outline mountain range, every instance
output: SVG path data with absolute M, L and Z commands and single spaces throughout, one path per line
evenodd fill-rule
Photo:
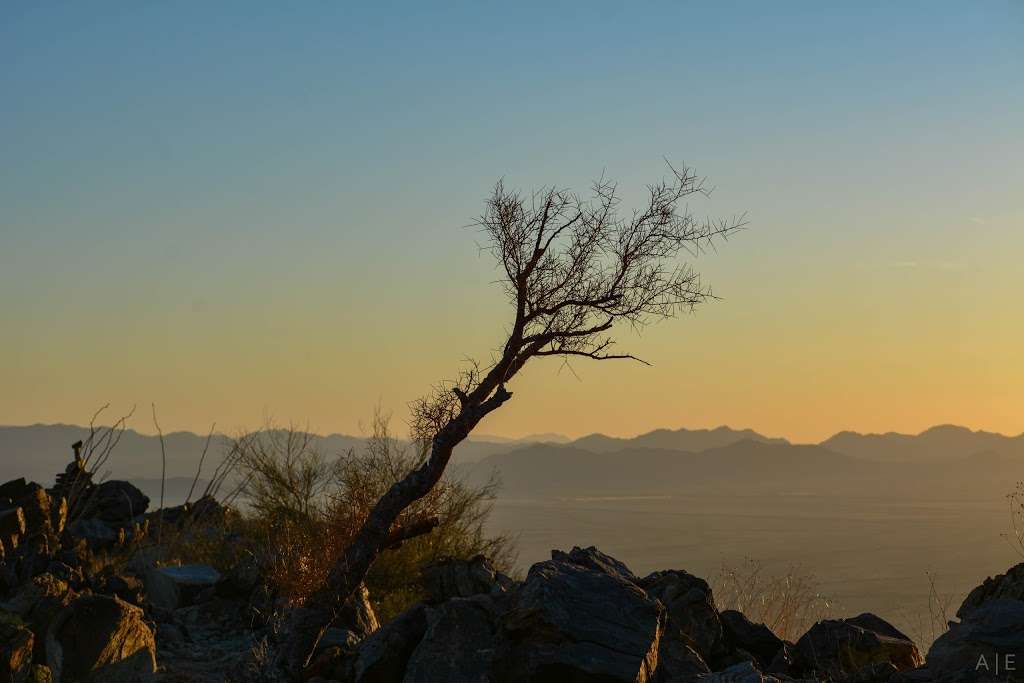
M 740 491 L 874 492 L 884 494 L 924 490 L 945 495 L 970 490 L 986 495 L 1007 488 L 1024 476 L 1024 435 L 1008 436 L 943 424 L 917 434 L 841 432 L 818 444 L 795 444 L 783 438 L 765 436 L 749 429 L 659 429 L 630 438 L 593 434 L 572 440 L 557 434 L 539 434 L 517 439 L 481 436 L 466 441 L 456 449 L 453 471 L 474 481 L 498 475 L 504 495 L 611 495 L 643 492 Z M 88 428 L 69 425 L 36 425 L 28 426 L 0 426 L 0 481 L 21 475 L 48 485 L 71 458 L 70 443 L 88 436 Z M 138 481 L 145 491 L 159 490 L 161 455 L 160 438 L 126 429 L 105 467 L 112 476 Z M 207 436 L 186 432 L 165 434 L 168 488 L 186 490 L 196 473 Z M 314 437 L 316 446 L 323 454 L 340 454 L 364 447 L 364 438 L 333 433 Z M 214 435 L 202 475 L 208 475 L 231 442 L 225 435 Z

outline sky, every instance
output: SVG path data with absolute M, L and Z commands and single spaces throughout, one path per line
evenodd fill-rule
M 523 190 L 550 184 L 583 190 L 601 173 L 620 182 L 627 205 L 667 172 L 664 160 L 693 166 L 716 191 L 689 208 L 700 216 L 748 212 L 749 228 L 694 264 L 721 299 L 637 334 L 622 330 L 619 344 L 652 364 L 536 361 L 513 383 L 514 398 L 478 428 L 507 437 L 539 432 L 633 434 L 656 428 L 735 426 L 812 442 L 841 430 L 915 432 L 943 422 L 1013 434 L 1024 432 L 1024 162 L 1024 2 L 698 3 L 85 3 L 12 1 L 0 9 L 0 424 L 83 423 L 106 402 L 116 414 L 141 405 L 131 426 L 150 432 L 149 403 L 156 403 L 164 430 L 245 429 L 271 418 L 327 432 L 361 433 L 378 405 L 402 424 L 408 402 L 457 372 L 466 357 L 489 359 L 512 317 L 473 223 L 496 179 Z

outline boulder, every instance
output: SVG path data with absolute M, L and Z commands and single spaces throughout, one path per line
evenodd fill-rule
M 664 622 L 664 609 L 658 602 L 648 597 L 639 587 L 617 575 L 572 562 L 559 559 L 533 564 L 524 583 L 515 594 L 512 608 L 504 620 L 504 631 L 509 641 L 503 668 L 511 680 L 596 680 L 614 682 L 642 683 L 653 680 Z
M 638 579 L 625 564 L 605 554 L 593 546 L 583 549 L 576 546 L 568 553 L 558 550 L 552 550 L 552 559 L 561 562 L 571 562 L 593 570 L 605 573 L 635 584 L 638 583 Z
M 32 664 L 35 636 L 16 615 L 4 612 L 0 614 L 0 683 L 26 680 Z
M 490 560 L 482 555 L 478 555 L 470 559 L 445 559 L 428 566 L 423 570 L 421 580 L 428 603 L 438 603 L 452 598 L 504 592 L 511 587 L 513 581 L 496 570 Z
M 850 676 L 871 665 L 885 663 L 891 664 L 899 671 L 906 671 L 921 666 L 923 660 L 916 646 L 908 637 L 880 618 L 872 614 L 863 614 L 851 619 L 824 620 L 817 623 L 799 639 L 793 650 L 794 666 L 804 673 L 816 672 L 836 677 Z
M 957 617 L 963 619 L 972 611 L 986 602 L 993 600 L 1005 599 L 1024 600 L 1024 562 L 1013 567 L 1003 574 L 987 578 L 983 583 L 972 590 L 967 596 L 956 613 Z
M 416 604 L 377 630 L 362 641 L 352 663 L 351 679 L 357 683 L 389 683 L 402 680 L 408 661 L 427 629 L 426 608 L 423 604 Z
M 156 671 L 155 640 L 152 632 L 144 620 L 142 610 L 113 597 L 98 595 L 86 595 L 78 598 L 66 607 L 48 629 L 46 637 L 46 655 L 47 663 L 56 680 L 112 683 L 144 680 Z
M 177 566 L 153 567 L 144 573 L 144 587 L 150 604 L 159 609 L 170 611 L 192 603 L 200 593 L 209 588 L 213 588 L 221 579 L 220 573 L 210 565 L 193 564 Z
M 0 538 L 9 546 L 8 539 L 15 538 L 19 538 L 25 534 L 26 528 L 26 522 L 23 510 L 19 507 L 15 507 L 0 511 Z
M 406 667 L 403 683 L 432 683 L 436 681 L 445 681 L 453 683 L 469 683 L 492 680 L 492 671 L 499 646 L 498 625 L 503 610 L 494 598 L 486 595 L 478 595 L 468 598 L 455 598 L 426 610 L 427 629 L 422 639 L 413 652 Z
M 669 570 L 652 573 L 641 580 L 640 584 L 650 598 L 660 601 L 667 610 L 670 625 L 675 625 L 692 643 L 694 648 L 706 662 L 712 662 L 725 653 L 722 624 L 709 586 L 706 581 L 681 570 Z
M 743 614 L 734 610 L 725 610 L 720 613 L 720 621 L 722 625 L 725 643 L 728 649 L 740 649 L 753 655 L 762 669 L 767 669 L 771 665 L 775 657 L 784 644 L 766 625 L 753 623 Z
M 981 602 L 967 610 L 960 623 L 950 623 L 950 629 L 933 643 L 927 655 L 927 671 L 936 680 L 954 680 L 958 675 L 966 681 L 985 674 L 994 678 L 998 674 L 1003 680 L 1024 681 L 1024 601 L 1011 599 L 989 599 Z M 1015 668 L 1009 669 L 1006 658 L 1010 656 Z
M 127 481 L 113 480 L 103 482 L 96 486 L 90 494 L 90 498 L 83 516 L 98 519 L 114 526 L 130 524 L 134 518 L 145 513 L 149 503 L 149 498 L 136 487 Z

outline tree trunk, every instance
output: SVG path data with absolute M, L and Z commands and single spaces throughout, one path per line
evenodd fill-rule
M 393 485 L 376 503 L 354 539 L 331 570 L 323 587 L 307 600 L 292 616 L 283 649 L 283 665 L 288 674 L 299 675 L 308 664 L 323 633 L 364 579 L 371 566 L 381 552 L 388 545 L 394 523 L 407 507 L 430 492 L 440 479 L 451 457 L 454 447 L 463 440 L 483 417 L 506 401 L 512 395 L 500 386 L 491 397 L 476 405 L 464 406 L 459 415 L 446 424 L 433 439 L 430 456 L 421 466 Z

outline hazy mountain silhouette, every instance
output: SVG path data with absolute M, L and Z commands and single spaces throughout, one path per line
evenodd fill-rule
M 48 486 L 72 458 L 71 443 L 88 438 L 88 427 L 61 424 L 53 425 L 38 424 L 29 426 L 0 426 L 0 481 L 22 476 Z M 116 477 L 133 480 L 158 479 L 161 471 L 161 447 L 159 437 L 126 429 L 104 468 Z M 164 435 L 168 478 L 184 478 L 190 484 L 195 475 L 207 436 L 186 432 L 172 432 Z M 455 449 L 455 462 L 472 462 L 528 442 L 510 440 L 499 443 L 478 438 L 468 440 Z M 315 446 L 327 456 L 363 449 L 365 438 L 341 434 L 315 437 Z M 223 434 L 214 434 L 203 472 L 210 475 L 231 441 Z
M 550 434 L 533 435 L 522 441 L 471 439 L 456 448 L 454 462 L 460 475 L 483 479 L 497 472 L 502 484 L 502 495 L 597 495 L 672 493 L 713 489 L 733 492 L 796 491 L 894 495 L 923 489 L 952 495 L 970 489 L 1003 496 L 1011 483 L 1024 477 L 1024 436 L 1012 437 L 953 426 L 937 426 L 918 435 L 842 432 L 817 445 L 799 445 L 753 432 L 722 427 L 709 430 L 657 430 L 629 439 L 593 434 L 568 443 L 556 443 Z M 0 481 L 22 475 L 48 486 L 71 458 L 70 443 L 86 437 L 89 429 L 68 425 L 37 425 L 22 427 L 0 427 Z M 159 491 L 161 456 L 159 438 L 127 429 L 104 469 L 115 477 L 134 480 L 151 496 Z M 192 483 L 206 437 L 188 432 L 165 434 L 167 457 L 167 501 L 175 501 Z M 364 448 L 364 438 L 333 433 L 315 438 L 316 447 L 325 455 L 339 454 Z M 215 434 L 203 474 L 209 477 L 230 441 L 228 437 Z
M 820 444 L 839 453 L 873 460 L 895 462 L 933 462 L 964 457 L 984 452 L 1024 458 L 1024 434 L 1012 437 L 990 432 L 976 431 L 953 425 L 939 425 L 931 428 L 917 435 L 895 433 L 875 434 L 864 434 L 848 431 L 840 432 Z
M 607 453 L 621 450 L 628 447 L 649 448 L 689 451 L 695 452 L 729 445 L 745 439 L 760 442 L 783 444 L 789 443 L 786 439 L 766 437 L 750 429 L 734 430 L 724 425 L 710 430 L 706 429 L 690 430 L 685 428 L 676 430 L 659 429 L 631 438 L 610 437 L 602 434 L 592 434 L 571 442 L 572 446 L 594 452 Z

